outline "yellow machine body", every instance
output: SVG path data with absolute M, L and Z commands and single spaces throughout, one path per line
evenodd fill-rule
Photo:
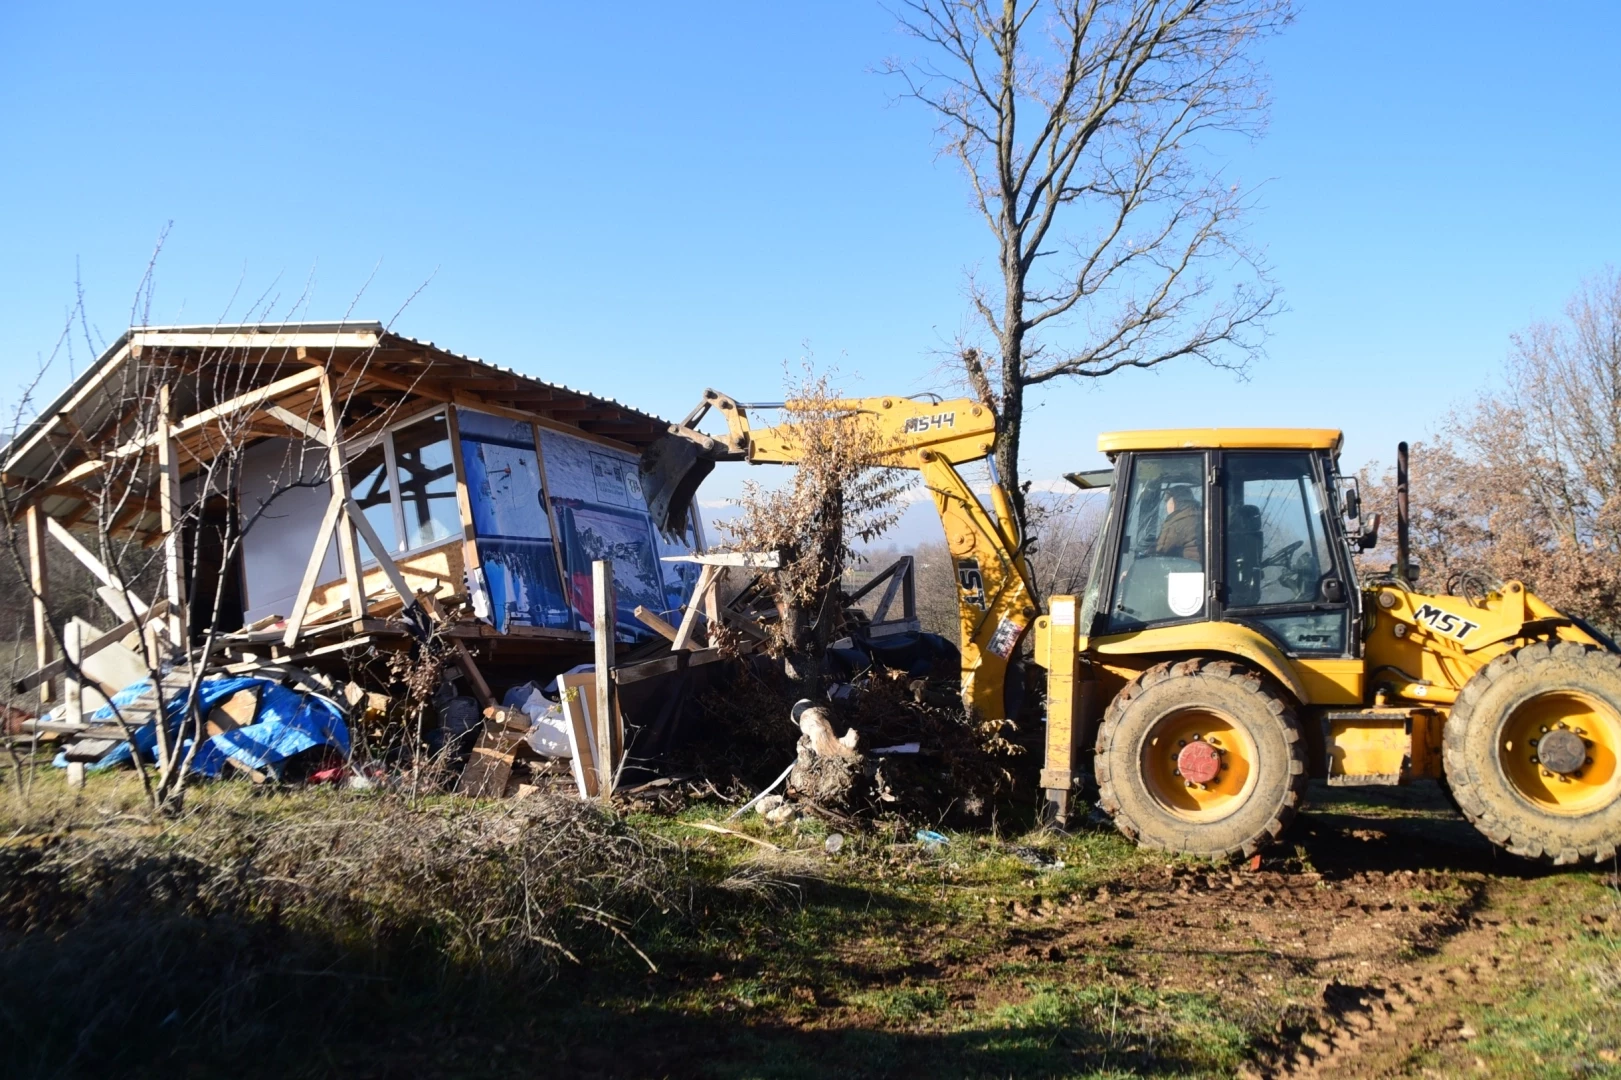
M 1344 534 L 1336 483 L 1340 432 L 1329 429 L 1185 429 L 1112 433 L 1099 436 L 1099 447 L 1116 462 L 1116 486 L 1094 576 L 1116 576 L 1089 584 L 1098 597 L 1054 596 L 1033 629 L 1034 660 L 1047 670 L 1048 733 L 1042 780 L 1054 812 L 1062 818 L 1101 718 L 1116 693 L 1148 669 L 1166 661 L 1227 658 L 1269 678 L 1292 700 L 1302 718 L 1310 773 L 1338 784 L 1386 784 L 1442 775 L 1441 735 L 1448 714 L 1469 679 L 1494 659 L 1533 640 L 1572 641 L 1604 648 L 1599 639 L 1513 581 L 1477 598 L 1419 593 L 1398 577 L 1359 589 L 1351 587 L 1350 538 Z M 1348 632 L 1339 655 L 1299 655 L 1245 616 L 1179 619 L 1114 632 L 1105 624 L 1109 590 L 1121 587 L 1106 545 L 1121 549 L 1121 519 L 1133 511 L 1118 486 L 1129 479 L 1133 459 L 1174 452 L 1203 454 L 1205 508 L 1211 504 L 1233 457 L 1219 452 L 1298 451 L 1313 455 L 1327 521 L 1341 523 L 1333 557 L 1343 579 Z M 1213 582 L 1207 607 L 1217 612 L 1221 585 Z M 1205 526 L 1213 532 L 1224 528 L 1211 511 Z

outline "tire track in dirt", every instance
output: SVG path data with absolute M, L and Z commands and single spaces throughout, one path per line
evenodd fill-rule
M 1322 1005 L 1310 1021 L 1286 1031 L 1281 1039 L 1259 1049 L 1255 1060 L 1239 1072 L 1247 1080 L 1356 1080 L 1391 1075 L 1401 1070 L 1416 1052 L 1467 1034 L 1458 1006 L 1495 980 L 1501 962 L 1498 956 L 1490 954 L 1425 970 L 1404 971 L 1400 976 L 1361 986 L 1332 982 L 1324 988 Z M 1469 951 L 1462 938 L 1456 942 Z
M 1324 979 L 1316 1004 L 1287 1006 L 1275 1036 L 1262 1040 L 1244 1074 L 1255 1079 L 1382 1076 L 1386 1063 L 1402 1061 L 1418 1046 L 1451 1038 L 1461 1024 L 1454 1010 L 1439 1008 L 1487 970 L 1496 972 L 1495 935 L 1479 923 L 1490 876 L 1442 870 L 1341 870 L 1332 874 L 1177 865 L 1146 871 L 1081 893 L 1008 905 L 1009 943 L 1014 956 L 1054 960 L 1111 947 L 1123 965 L 1152 967 L 1164 988 L 1217 989 L 1236 1010 L 1278 1008 L 1277 995 L 1287 980 Z

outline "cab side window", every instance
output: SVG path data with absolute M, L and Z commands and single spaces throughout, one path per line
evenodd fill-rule
M 1198 453 L 1140 454 L 1135 460 L 1127 494 L 1113 594 L 1104 632 L 1121 632 L 1152 624 L 1204 617 L 1206 610 L 1206 517 L 1203 497 L 1204 457 Z
M 1337 652 L 1345 646 L 1345 612 L 1322 610 L 1331 604 L 1324 584 L 1336 575 L 1323 506 L 1310 454 L 1290 452 L 1225 454 L 1222 465 L 1225 526 L 1223 570 L 1226 609 L 1234 616 L 1258 623 L 1282 639 L 1290 651 Z M 1264 609 L 1295 609 L 1298 614 L 1273 614 Z

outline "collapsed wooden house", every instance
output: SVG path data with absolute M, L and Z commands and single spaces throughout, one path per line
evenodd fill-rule
M 491 691 L 477 670 L 540 677 L 592 658 L 592 561 L 611 559 L 620 648 L 655 636 L 635 612 L 679 618 L 699 567 L 660 559 L 703 546 L 696 517 L 683 543 L 671 544 L 654 529 L 638 484 L 638 453 L 667 430 L 665 421 L 612 400 L 453 353 L 369 323 L 298 323 L 282 325 L 136 327 L 123 334 L 3 451 L 7 499 L 25 529 L 33 590 L 37 671 L 26 682 L 51 701 L 51 676 L 60 673 L 46 561 L 66 553 L 98 578 L 116 630 L 75 647 L 81 656 L 141 628 L 165 636 L 170 649 L 189 653 L 207 637 L 221 664 L 334 662 L 355 649 L 399 647 L 430 614 L 463 650 L 481 698 Z M 152 555 L 151 597 L 136 594 L 127 555 L 115 566 L 106 554 L 113 544 Z

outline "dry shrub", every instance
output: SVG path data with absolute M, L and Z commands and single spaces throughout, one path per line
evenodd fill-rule
M 0 1045 L 11 1047 L 13 1075 L 56 1073 L 121 1059 L 152 1060 L 155 1041 L 210 1056 L 281 1042 L 289 1029 L 308 1041 L 373 1021 L 396 1024 L 401 995 L 429 995 L 442 1010 L 540 987 L 573 957 L 592 964 L 644 964 L 635 953 L 647 919 L 685 911 L 694 886 L 683 848 L 644 834 L 576 799 L 535 797 L 495 811 L 470 806 L 419 810 L 393 794 L 366 798 L 305 793 L 295 807 L 200 811 L 160 832 L 102 831 L 0 849 Z
M 785 487 L 768 490 L 750 481 L 735 504 L 741 512 L 733 520 L 717 523 L 733 548 L 748 551 L 781 551 L 783 568 L 767 576 L 766 587 L 784 617 L 770 628 L 770 648 L 778 656 L 821 652 L 839 633 L 842 609 L 840 583 L 844 572 L 859 556 L 854 545 L 873 541 L 899 519 L 898 499 L 911 480 L 911 474 L 882 464 L 889 448 L 872 415 L 850 411 L 825 375 L 816 375 L 807 367 L 797 381 L 790 381 L 785 418 L 770 441 L 790 443 L 798 449 L 800 459 Z
M 1585 618 L 1612 633 L 1621 631 L 1621 407 L 1621 274 L 1614 271 L 1587 284 L 1569 303 L 1564 321 L 1536 325 L 1514 338 L 1502 388 L 1484 394 L 1472 407 L 1447 419 L 1437 439 L 1411 447 L 1412 547 L 1423 568 L 1421 582 L 1425 588 L 1477 595 L 1505 579 L 1520 579 L 1560 610 Z M 1394 478 L 1389 472 L 1377 479 L 1363 475 L 1369 509 L 1385 513 L 1384 542 L 1362 565 L 1382 569 L 1394 562 Z

